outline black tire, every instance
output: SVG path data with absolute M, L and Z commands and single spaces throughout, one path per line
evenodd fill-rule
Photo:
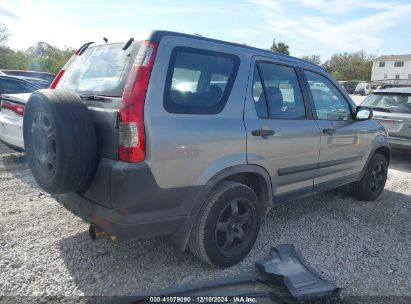
M 219 267 L 228 267 L 237 264 L 249 253 L 252 248 L 260 230 L 261 216 L 260 202 L 254 191 L 247 186 L 236 182 L 228 181 L 224 181 L 217 186 L 212 192 L 200 211 L 191 233 L 189 241 L 189 247 L 192 253 L 198 258 L 211 265 Z
M 384 189 L 387 177 L 388 163 L 385 157 L 379 153 L 374 154 L 369 162 L 364 174 L 364 175 L 360 181 L 351 184 L 351 191 L 354 197 L 361 200 L 368 201 L 373 201 L 377 199 L 380 195 Z
M 95 172 L 96 165 L 97 145 L 93 119 L 82 99 L 77 95 L 68 91 L 44 89 L 34 92 L 30 97 L 25 108 L 23 127 L 24 142 L 30 169 L 40 187 L 47 192 L 53 194 L 84 191 Z

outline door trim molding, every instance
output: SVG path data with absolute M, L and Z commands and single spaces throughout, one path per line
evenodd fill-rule
M 356 157 L 351 157 L 337 160 L 327 161 L 318 163 L 299 166 L 290 167 L 278 169 L 278 176 L 282 176 L 299 173 L 310 171 L 318 169 L 330 167 L 339 165 L 352 162 L 359 161 L 363 159 L 363 156 L 354 156 Z

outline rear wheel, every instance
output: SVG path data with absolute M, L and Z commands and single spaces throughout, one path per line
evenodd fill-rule
M 192 230 L 189 242 L 190 249 L 196 257 L 212 265 L 220 267 L 228 267 L 238 263 L 249 253 L 257 237 L 260 228 L 261 214 L 259 200 L 254 191 L 247 186 L 236 182 L 228 181 L 224 181 L 214 189 L 209 198 L 204 205 Z
M 367 201 L 372 201 L 378 198 L 384 189 L 387 177 L 388 163 L 386 159 L 382 154 L 376 153 L 372 157 L 367 167 L 363 177 L 360 181 L 356 182 L 351 185 L 352 193 L 356 198 Z

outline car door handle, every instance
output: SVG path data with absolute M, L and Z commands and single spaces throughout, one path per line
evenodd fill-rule
M 332 135 L 336 130 L 336 128 L 334 127 L 329 127 L 325 129 L 323 129 L 323 133 L 326 134 Z
M 253 136 L 260 136 L 262 137 L 267 136 L 271 136 L 275 134 L 275 132 L 273 130 L 269 129 L 261 129 L 257 130 L 253 130 L 252 133 Z

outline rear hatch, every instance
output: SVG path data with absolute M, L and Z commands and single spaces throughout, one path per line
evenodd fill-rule
M 361 105 L 373 108 L 374 114 L 374 119 L 378 120 L 386 129 L 391 137 L 395 137 L 411 139 L 411 94 L 382 92 L 375 92 L 364 100 L 363 104 Z
M 135 58 L 142 43 L 140 42 L 133 42 L 127 46 L 126 43 L 116 43 L 93 46 L 83 49 L 75 55 L 56 85 L 56 89 L 63 89 L 70 90 L 81 96 L 86 103 L 94 119 L 96 129 L 99 157 L 118 160 L 118 144 L 119 140 L 118 127 L 118 114 L 123 92 Z

